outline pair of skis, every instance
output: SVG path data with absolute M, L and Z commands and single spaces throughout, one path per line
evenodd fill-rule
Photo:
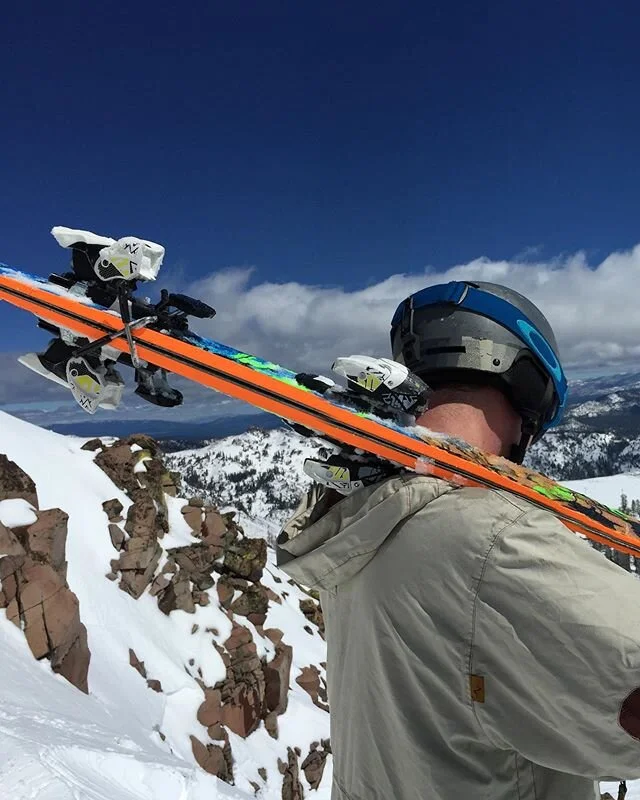
M 200 318 L 213 318 L 215 310 L 201 301 L 182 295 L 171 295 L 163 289 L 159 304 L 143 303 L 133 295 L 139 281 L 155 280 L 164 257 L 164 247 L 132 236 L 115 240 L 88 232 L 56 227 L 51 231 L 60 245 L 72 249 L 71 271 L 63 275 L 49 275 L 49 281 L 68 290 L 71 295 L 94 300 L 119 312 L 124 329 L 91 341 L 66 328 L 57 328 L 41 320 L 38 325 L 55 335 L 44 353 L 29 353 L 18 358 L 22 364 L 43 377 L 69 388 L 75 400 L 86 413 L 94 414 L 100 408 L 115 410 L 120 404 L 125 383 L 115 364 L 119 361 L 135 368 L 136 393 L 149 402 L 166 407 L 175 407 L 183 402 L 182 394 L 168 384 L 166 370 L 142 361 L 138 355 L 133 335 L 137 328 L 156 327 L 174 335 L 188 331 L 187 317 L 192 314 Z M 426 405 L 428 386 L 403 366 L 387 359 L 354 356 L 337 359 L 332 369 L 347 380 L 347 388 L 343 389 L 330 379 L 319 375 L 301 374 L 296 376 L 299 383 L 327 397 L 334 396 L 355 409 L 394 419 L 400 424 L 408 421 L 408 414 L 418 414 Z M 305 459 L 304 471 L 315 480 L 346 494 L 384 478 L 398 469 L 355 448 L 342 448 L 324 461 Z M 128 346 L 128 354 L 113 349 L 113 341 L 123 336 Z M 308 436 L 317 434 L 285 419 L 300 434 Z
M 640 557 L 640 521 L 567 489 L 541 474 L 471 447 L 467 443 L 415 427 L 415 416 L 427 401 L 428 389 L 396 362 L 358 357 L 337 360 L 335 368 L 348 382 L 344 388 L 321 376 L 299 374 L 268 361 L 195 334 L 189 329 L 189 316 L 212 317 L 215 310 L 196 299 L 164 292 L 155 304 L 134 294 L 138 283 L 155 279 L 165 251 L 161 246 L 131 236 L 117 241 L 83 231 L 53 228 L 57 241 L 72 252 L 71 272 L 43 279 L 0 265 L 0 298 L 33 314 L 54 338 L 45 353 L 27 355 L 22 361 L 36 371 L 69 387 L 84 409 L 94 413 L 100 406 L 115 408 L 120 403 L 123 383 L 116 366 L 127 365 L 134 368 L 137 394 L 155 404 L 171 407 L 183 402 L 180 394 L 166 383 L 168 374 L 174 373 L 251 404 L 288 421 L 298 432 L 323 437 L 336 452 L 327 461 L 306 465 L 311 476 L 345 493 L 402 468 L 463 484 L 503 489 L 555 514 L 566 526 L 603 544 Z

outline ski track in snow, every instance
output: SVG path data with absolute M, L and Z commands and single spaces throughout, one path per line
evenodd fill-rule
M 281 605 L 272 602 L 265 627 L 280 627 L 294 650 L 289 708 L 279 719 L 280 740 L 272 740 L 262 726 L 246 740 L 231 734 L 238 786 L 232 787 L 203 772 L 193 761 L 188 735 L 205 736 L 195 713 L 204 696 L 187 670 L 189 657 L 202 667 L 208 683 L 222 677 L 225 668 L 211 643 L 211 634 L 191 634 L 192 624 L 217 628 L 221 642 L 227 637 L 231 623 L 214 602 L 193 615 L 175 611 L 167 618 L 148 594 L 135 601 L 104 577 L 114 553 L 101 503 L 116 496 L 127 510 L 130 501 L 93 462 L 94 454 L 80 449 L 85 439 L 45 431 L 0 412 L 0 450 L 25 470 L 36 482 L 40 509 L 59 507 L 69 514 L 67 552 L 69 585 L 78 597 L 92 655 L 89 676 L 90 695 L 86 696 L 50 670 L 49 661 L 35 661 L 21 632 L 0 613 L 0 647 L 3 655 L 0 688 L 0 785 L 2 796 L 16 800 L 248 800 L 255 796 L 248 780 L 256 780 L 258 766 L 265 766 L 269 777 L 260 795 L 263 800 L 280 800 L 281 777 L 276 766 L 288 743 L 302 747 L 303 755 L 312 741 L 329 736 L 328 715 L 316 708 L 294 681 L 304 666 L 325 660 L 325 644 L 312 625 L 309 635 L 299 612 L 299 600 L 305 596 L 276 568 L 272 551 L 262 582 L 283 597 Z M 623 491 L 630 498 L 640 497 L 640 475 L 627 474 L 567 483 L 571 487 L 615 507 Z M 161 542 L 166 549 L 194 541 L 180 511 L 183 501 L 167 497 L 171 531 Z M 35 517 L 28 502 L 0 501 L 0 523 L 28 525 Z M 145 664 L 150 678 L 161 680 L 163 694 L 147 689 L 141 676 L 129 665 L 129 646 Z M 305 795 L 313 800 L 330 800 L 331 761 L 329 757 L 320 790 Z M 631 781 L 626 800 L 640 800 L 640 781 Z M 258 649 L 270 657 L 273 647 L 269 641 L 256 637 Z M 602 783 L 601 789 L 617 797 L 617 783 Z M 259 535 L 259 522 L 251 534 Z M 168 737 L 163 743 L 157 731 Z

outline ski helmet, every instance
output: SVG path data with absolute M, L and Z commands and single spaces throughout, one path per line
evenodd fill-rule
M 456 281 L 428 287 L 408 297 L 398 307 L 391 322 L 391 341 L 393 357 L 424 380 L 433 389 L 459 383 L 495 386 L 504 392 L 522 419 L 522 438 L 511 454 L 511 459 L 521 464 L 527 448 L 541 437 L 547 429 L 559 423 L 566 403 L 567 383 L 559 359 L 557 342 L 549 322 L 535 305 L 520 293 L 501 285 L 487 282 Z

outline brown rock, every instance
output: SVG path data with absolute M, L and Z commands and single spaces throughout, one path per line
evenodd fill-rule
M 243 738 L 248 736 L 259 727 L 260 719 L 260 699 L 257 691 L 242 686 L 235 694 L 233 701 L 222 706 L 222 724 L 230 730 Z
M 107 515 L 109 522 L 120 522 L 122 519 L 123 504 L 116 498 L 103 502 L 102 505 L 103 509 Z
M 274 628 L 269 628 L 264 630 L 264 634 L 274 645 L 278 645 L 282 639 L 284 634 L 280 629 Z
M 257 770 L 259 775 L 265 783 L 267 780 L 267 773 L 266 768 L 262 767 Z
M 19 612 L 19 618 L 15 618 L 11 619 L 15 624 L 24 626 L 24 633 L 32 653 L 34 657 L 38 660 L 45 658 L 50 654 L 52 649 L 49 642 L 47 630 L 41 605 L 36 605 L 29 608 L 23 609 Z M 48 601 L 52 600 L 50 595 Z
M 276 654 L 273 660 L 263 667 L 265 682 L 265 705 L 267 710 L 276 714 L 283 714 L 287 709 L 291 666 L 293 653 L 292 647 L 279 642 L 276 646 Z
M 310 751 L 301 766 L 306 778 L 312 789 L 317 789 L 322 779 L 327 757 L 331 752 L 329 740 L 322 740 L 323 749 L 319 750 L 317 741 L 311 745 Z
M 137 554 L 133 552 L 129 561 L 124 562 L 128 565 L 148 562 L 145 568 L 123 568 L 119 560 L 114 568 L 121 570 L 120 588 L 136 599 L 140 597 L 152 580 L 162 552 L 161 546 L 155 541 L 149 544 L 148 549 Z M 129 549 L 131 543 L 140 540 L 130 539 L 125 546 Z M 120 559 L 129 554 L 122 552 Z
M 151 680 L 147 680 L 147 686 L 151 689 L 159 693 L 162 692 L 162 686 L 160 681 L 155 679 L 149 679 Z
M 165 575 L 160 574 L 156 576 L 151 585 L 149 592 L 151 596 L 155 596 L 165 589 L 170 583 L 170 578 Z
M 150 540 L 139 538 L 132 538 L 127 541 L 124 550 L 117 561 L 118 569 L 123 570 L 145 570 L 153 560 L 156 555 L 160 555 L 160 547 L 156 540 Z
M 123 440 L 122 441 L 130 447 L 135 444 L 144 451 L 148 451 L 148 454 L 155 458 L 160 455 L 160 448 L 158 442 L 146 433 L 135 433 L 130 435 Z M 140 450 L 137 451 L 139 455 Z
M 266 593 L 269 601 L 274 602 L 278 604 L 282 604 L 282 600 L 280 596 L 275 593 L 270 587 L 266 587 Z
M 295 751 L 290 747 L 287 748 L 288 758 L 288 762 L 285 766 L 279 759 L 279 765 L 283 774 L 282 796 L 282 800 L 304 800 L 304 791 L 299 779 L 298 757 Z
M 123 549 L 125 541 L 125 534 L 120 527 L 120 526 L 115 523 L 109 523 L 109 532 L 111 541 L 114 548 L 119 551 Z
M 227 742 L 224 748 L 214 744 L 205 745 L 195 737 L 191 735 L 192 752 L 197 763 L 207 772 L 229 783 L 233 781 L 233 773 L 231 763 L 230 749 Z M 224 752 L 228 749 L 229 753 Z
M 305 598 L 299 602 L 300 609 L 308 621 L 317 625 L 321 633 L 324 634 L 324 618 L 319 604 L 313 598 Z
M 35 485 L 32 479 L 14 462 L 9 460 L 6 455 L 0 453 L 0 500 L 20 498 L 25 500 L 35 508 L 39 508 L 38 499 Z
M 52 508 L 45 511 L 36 511 L 37 519 L 33 524 L 15 531 L 19 537 L 24 531 L 22 543 L 33 557 L 39 561 L 43 561 L 52 567 L 66 579 L 67 567 L 64 554 L 67 541 L 67 523 L 70 517 L 58 508 Z
M 202 524 L 202 539 L 209 544 L 220 547 L 223 546 L 227 529 L 225 521 L 216 509 L 208 507 L 205 512 L 204 522 Z
M 222 718 L 222 706 L 221 693 L 219 689 L 206 688 L 205 693 L 205 700 L 198 709 L 197 716 L 198 722 L 207 728 L 219 724 Z
M 259 584 L 252 584 L 228 607 L 233 613 L 243 616 L 247 616 L 251 614 L 260 615 L 264 618 L 257 624 L 263 624 L 266 618 L 266 614 L 268 610 L 268 599 L 265 588 Z
M 181 510 L 182 515 L 192 531 L 196 532 L 199 534 L 201 530 L 203 522 L 203 517 L 202 508 L 190 505 L 186 505 Z
M 172 579 L 166 589 L 159 593 L 158 605 L 161 611 L 166 614 L 170 614 L 172 610 L 180 609 L 188 613 L 195 613 L 195 605 L 190 585 L 189 579 L 181 569 Z
M 170 549 L 168 552 L 172 559 L 176 562 L 189 578 L 199 589 L 204 590 L 212 587 L 215 581 L 211 574 L 215 563 L 222 552 L 220 548 L 215 548 L 200 541 L 191 545 Z
M 274 712 L 270 712 L 264 719 L 265 727 L 268 733 L 272 738 L 277 740 L 279 736 L 277 714 Z
M 301 674 L 296 678 L 296 682 L 308 693 L 315 705 L 329 712 L 329 708 L 326 702 L 327 697 L 326 692 L 326 688 L 322 685 L 320 673 L 315 665 L 311 665 L 302 668 Z
M 132 667 L 138 671 L 141 676 L 146 679 L 147 675 L 146 669 L 144 665 L 144 662 L 140 661 L 134 651 L 130 647 L 129 652 L 129 662 Z
M 252 636 L 250 630 L 240 625 L 234 621 L 232 627 L 231 633 L 229 637 L 223 644 L 230 653 L 245 644 L 252 643 Z
M 221 740 L 226 738 L 226 733 L 224 729 L 220 723 L 218 723 L 208 727 L 207 731 L 209 736 L 213 740 Z
M 105 448 L 95 456 L 95 462 L 111 479 L 118 487 L 129 494 L 140 487 L 134 469 L 138 459 L 137 454 L 131 451 L 130 445 L 123 440 L 119 440 L 111 446 Z
M 251 538 L 246 538 L 229 544 L 225 548 L 223 565 L 225 570 L 236 576 L 255 582 L 261 579 L 267 559 L 267 547 L 265 539 Z
M 54 649 L 51 659 L 52 670 L 61 675 L 68 681 L 82 691 L 88 694 L 88 670 L 90 659 L 90 652 L 88 647 L 86 627 L 78 619 L 77 628 L 77 636 L 69 635 L 73 639 L 68 649 L 60 647 Z
M 156 526 L 157 516 L 157 512 L 155 504 L 147 490 L 136 488 L 130 494 L 134 501 L 127 511 L 127 519 L 124 527 L 126 532 L 132 537 L 140 538 L 146 540 L 157 539 L 160 529 Z
M 195 507 L 203 508 L 205 504 L 204 499 L 198 496 L 194 496 L 188 499 L 188 505 Z
M 25 555 L 26 551 L 22 546 L 16 536 L 11 530 L 0 523 L 0 555 L 15 556 Z
M 80 620 L 78 599 L 68 587 L 64 578 L 48 564 L 34 562 L 30 557 L 7 557 L 0 559 L 0 574 L 2 578 L 2 596 L 7 606 L 7 617 L 24 631 L 25 637 L 35 658 L 49 658 L 54 671 L 62 675 L 84 692 L 88 692 L 87 678 L 90 655 L 87 644 L 86 631 Z
M 161 477 L 161 487 L 163 492 L 168 495 L 174 497 L 178 496 L 181 486 L 181 477 L 179 473 L 171 471 L 165 471 Z
M 93 438 L 84 443 L 81 447 L 82 450 L 91 451 L 95 451 L 99 449 L 103 448 L 103 442 L 98 438 Z

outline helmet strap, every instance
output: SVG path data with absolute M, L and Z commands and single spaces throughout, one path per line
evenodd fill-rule
M 539 424 L 537 415 L 527 415 L 523 417 L 521 431 L 521 438 L 519 443 L 512 446 L 508 459 L 517 464 L 522 464 L 527 451 L 531 444 L 539 428 Z

